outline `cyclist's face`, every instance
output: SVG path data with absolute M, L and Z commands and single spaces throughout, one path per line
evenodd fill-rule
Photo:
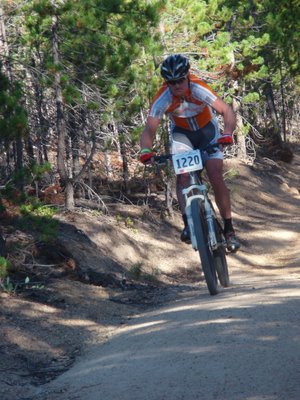
M 183 77 L 185 78 L 179 78 L 181 79 L 167 81 L 167 84 L 171 91 L 175 96 L 181 96 L 185 94 L 188 89 L 188 81 L 187 77 Z

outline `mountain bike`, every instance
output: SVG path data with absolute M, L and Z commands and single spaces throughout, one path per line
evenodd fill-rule
M 185 212 L 187 217 L 191 240 L 192 248 L 199 253 L 203 272 L 210 296 L 218 294 L 218 280 L 222 286 L 226 287 L 230 286 L 228 267 L 226 257 L 226 242 L 223 229 L 208 194 L 208 187 L 203 181 L 202 176 L 202 172 L 204 168 L 202 160 L 202 151 L 215 152 L 219 145 L 209 145 L 205 150 L 191 150 L 176 154 L 170 154 L 158 155 L 154 157 L 154 162 L 159 165 L 166 164 L 167 160 L 172 160 L 174 170 L 176 175 L 181 174 L 189 174 L 190 185 L 182 190 L 185 201 Z

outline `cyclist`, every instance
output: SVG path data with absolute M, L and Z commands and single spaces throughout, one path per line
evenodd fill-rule
M 233 109 L 227 104 L 201 79 L 190 72 L 190 64 L 188 58 L 180 54 L 175 54 L 167 57 L 161 65 L 161 74 L 164 79 L 164 83 L 154 97 L 149 112 L 145 127 L 142 133 L 140 141 L 140 160 L 144 165 L 152 162 L 154 154 L 152 150 L 153 141 L 163 115 L 168 114 L 170 118 L 171 149 L 172 153 L 180 146 L 202 149 L 211 143 L 217 143 L 224 146 L 233 144 L 232 134 L 236 126 L 236 118 Z M 223 179 L 223 153 L 220 149 L 212 154 L 204 153 L 204 163 L 208 177 L 213 189 L 217 206 L 224 221 L 224 230 L 228 251 L 237 251 L 241 245 L 236 237 L 232 222 L 230 195 Z M 190 243 L 190 235 L 186 216 L 184 212 L 185 205 L 181 190 L 189 185 L 188 175 L 177 175 L 177 195 L 183 219 L 184 225 L 181 235 L 182 242 Z M 224 123 L 223 134 L 220 133 L 215 112 L 222 115 Z

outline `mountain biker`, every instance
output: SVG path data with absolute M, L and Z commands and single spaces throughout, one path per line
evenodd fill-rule
M 201 79 L 190 72 L 190 64 L 188 58 L 180 54 L 176 54 L 166 57 L 161 66 L 161 74 L 164 79 L 164 83 L 153 98 L 146 123 L 140 139 L 140 161 L 144 164 L 152 163 L 154 154 L 152 148 L 154 137 L 164 114 L 168 114 L 170 118 L 170 137 L 172 153 L 181 145 L 193 148 L 204 149 L 209 143 L 217 143 L 223 146 L 231 145 L 233 141 L 232 135 L 236 125 L 236 118 L 233 109 L 227 104 Z M 227 188 L 223 179 L 223 153 L 219 148 L 212 155 L 204 151 L 204 163 L 208 177 L 213 189 L 217 206 L 224 221 L 224 230 L 228 251 L 237 251 L 241 245 L 236 237 L 232 222 L 230 196 Z M 188 175 L 177 175 L 177 196 L 181 211 L 184 225 L 181 235 L 182 242 L 190 243 L 190 234 L 184 209 L 185 207 L 182 190 L 189 185 Z M 224 123 L 223 134 L 220 133 L 215 112 L 222 115 Z

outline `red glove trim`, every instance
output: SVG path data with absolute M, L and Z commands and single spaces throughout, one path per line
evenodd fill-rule
M 146 152 L 148 153 L 141 154 L 139 160 L 140 158 L 140 161 L 144 164 L 146 164 L 150 163 L 152 158 L 153 158 L 155 154 L 152 152 Z
M 225 146 L 228 145 L 232 145 L 233 143 L 233 139 L 231 134 L 224 134 L 218 139 L 217 143 Z

